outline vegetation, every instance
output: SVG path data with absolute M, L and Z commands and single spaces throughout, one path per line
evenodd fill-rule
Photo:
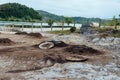
M 45 22 L 49 20 L 50 19 L 52 19 L 56 22 L 60 22 L 62 19 L 64 22 L 66 17 L 62 16 L 57 16 L 59 15 L 52 14 L 48 12 L 40 10 L 38 10 L 36 11 L 40 13 L 39 14 L 43 16 L 43 21 Z M 99 22 L 99 18 L 92 18 L 78 17 L 71 17 L 73 21 L 77 22 L 75 23 L 80 23 L 81 24 L 86 23 L 86 21 L 88 18 L 90 23 L 93 22 Z M 107 21 L 108 22 L 110 20 L 102 19 L 101 18 L 102 24 L 100 25 L 105 25 Z
M 70 33 L 71 31 L 72 33 L 76 31 L 76 27 L 71 27 L 70 29 Z
M 97 29 L 96 29 L 100 34 L 101 37 L 105 37 L 109 36 L 118 37 L 120 38 L 120 29 L 116 30 L 112 28 L 99 28 Z M 110 33 L 107 33 L 108 32 Z
M 55 34 L 61 34 L 59 35 L 64 34 L 69 34 L 73 33 L 71 34 L 78 33 L 79 33 L 79 29 L 76 29 L 76 31 L 72 32 L 68 29 L 69 30 L 60 30 L 52 31 L 48 31 L 48 33 Z
M 65 21 L 68 25 L 69 27 L 69 24 L 73 22 L 73 21 L 71 17 L 67 17 L 66 16 Z
M 33 21 L 41 20 L 41 16 L 42 18 L 42 22 L 46 22 L 50 19 L 52 19 L 56 22 L 60 22 L 61 20 L 66 21 L 65 19 L 67 18 L 63 16 L 60 16 L 46 12 L 41 10 L 37 10 L 37 11 L 32 8 L 27 7 L 27 6 L 16 3 L 8 3 L 0 5 L 0 20 L 9 21 L 28 21 L 35 20 Z M 76 21 L 74 22 L 82 24 L 86 22 L 86 19 L 89 19 L 90 24 L 92 22 L 98 22 L 99 20 L 99 18 L 92 18 L 78 17 L 71 17 L 73 21 Z M 108 20 L 106 20 L 102 19 L 102 24 L 106 23 Z
M 47 21 L 49 26 L 51 27 L 51 32 L 52 30 L 52 26 L 54 22 L 52 19 L 50 19 Z
M 115 15 L 112 20 L 109 21 L 105 24 L 108 26 L 114 26 L 117 25 L 115 26 L 120 25 L 119 19 L 115 18 Z
M 55 31 L 48 31 L 49 33 L 54 34 L 70 34 L 70 30 L 63 30 L 65 31 L 61 30 L 57 30 Z
M 41 17 L 39 13 L 32 8 L 27 7 L 24 5 L 23 5 L 16 3 L 8 3 L 0 5 L 0 19 L 3 20 L 18 21 L 30 21 L 36 19 L 34 20 L 39 19 L 41 18 Z
M 42 17 L 43 15 L 43 22 L 45 22 L 49 20 L 49 19 L 53 19 L 54 21 L 58 22 L 65 19 L 64 16 L 59 16 L 45 11 L 39 10 L 36 11 L 39 13 Z

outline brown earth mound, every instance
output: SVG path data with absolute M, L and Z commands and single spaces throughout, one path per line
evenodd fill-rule
M 0 38 L 0 45 L 12 45 L 14 42 L 11 40 L 7 38 Z
M 14 34 L 21 35 L 26 35 L 28 33 L 26 32 L 18 32 Z
M 30 33 L 27 35 L 33 37 L 38 38 L 42 38 L 43 36 L 39 33 Z
M 101 54 L 101 52 L 97 50 L 87 46 L 83 45 L 74 45 L 70 46 L 64 49 L 65 51 L 73 54 L 86 55 L 97 55 Z
M 52 40 L 54 41 L 50 41 L 54 43 L 56 47 L 65 47 L 69 45 L 67 44 L 62 41 L 56 41 Z

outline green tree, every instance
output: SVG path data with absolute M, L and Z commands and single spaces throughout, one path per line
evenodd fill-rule
M 116 19 L 118 18 L 114 19 L 114 25 L 115 27 L 113 28 L 117 29 L 117 25 L 119 25 L 118 19 Z
M 10 21 L 15 21 L 16 18 L 12 16 L 7 19 Z
M 25 16 L 25 20 L 31 22 L 32 20 L 33 19 L 29 16 Z
M 50 18 L 47 22 L 50 27 L 51 27 L 51 32 L 52 30 L 52 26 L 54 22 L 55 21 L 51 19 Z
M 105 25 L 110 26 L 114 26 L 114 29 L 117 29 L 117 25 L 119 25 L 119 23 L 118 19 L 114 16 L 112 20 L 111 20 Z
M 73 22 L 73 21 L 71 17 L 67 17 L 66 16 L 65 21 L 68 25 L 69 27 L 69 24 Z
M 0 5 L 0 17 L 4 19 L 7 18 L 7 19 L 11 17 L 12 16 L 16 18 L 22 19 L 20 18 L 26 17 L 26 19 L 31 19 L 29 18 L 36 19 L 41 15 L 37 12 L 37 11 L 32 8 L 27 7 L 27 6 L 16 3 L 8 3 Z

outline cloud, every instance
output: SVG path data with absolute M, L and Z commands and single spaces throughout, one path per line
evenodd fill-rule
M 27 1 L 23 0 L 0 0 L 0 3 L 11 2 L 16 2 L 27 5 L 27 6 L 32 7 L 37 10 L 44 10 L 55 14 L 69 16 L 77 16 L 92 17 L 110 18 L 114 16 L 115 15 L 116 15 L 120 14 L 120 7 L 119 9 L 120 4 L 120 0 L 25 0 Z

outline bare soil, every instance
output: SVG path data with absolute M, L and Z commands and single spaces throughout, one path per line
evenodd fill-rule
M 51 49 L 45 50 L 39 49 L 39 47 L 37 45 L 45 40 L 47 40 L 47 36 L 46 38 L 41 35 L 42 34 L 37 34 L 31 33 L 30 36 L 36 36 L 34 37 L 29 37 L 29 36 L 25 34 L 26 35 L 5 34 L 0 34 L 0 44 L 3 44 L 5 40 L 5 44 L 7 43 L 8 44 L 10 43 L 11 45 L 0 45 L 0 56 L 2 59 L 6 59 L 7 58 L 9 63 L 9 59 L 13 60 L 12 61 L 10 65 L 2 68 L 0 69 L 1 73 L 0 74 L 2 74 L 4 73 L 6 76 L 8 73 L 13 76 L 13 75 L 17 75 L 13 73 L 16 73 L 30 71 L 41 69 L 41 68 L 53 66 L 56 63 L 63 63 L 67 62 L 66 59 L 66 58 L 71 57 L 76 57 L 82 60 L 86 59 L 88 60 L 85 60 L 85 63 L 96 64 L 105 64 L 111 61 L 112 60 L 112 56 L 107 53 L 102 51 L 103 50 L 92 49 L 94 48 L 83 46 L 85 47 L 79 48 L 77 48 L 81 46 L 77 46 L 69 44 L 67 45 L 69 46 L 62 47 L 58 45 L 58 46 Z M 46 59 L 50 58 L 51 60 L 50 62 Z M 11 43 L 15 43 L 16 44 L 11 44 Z M 76 54 L 76 53 L 80 53 L 81 54 Z M 0 77 L 2 77 L 1 75 Z M 36 37 L 38 38 L 35 38 Z

